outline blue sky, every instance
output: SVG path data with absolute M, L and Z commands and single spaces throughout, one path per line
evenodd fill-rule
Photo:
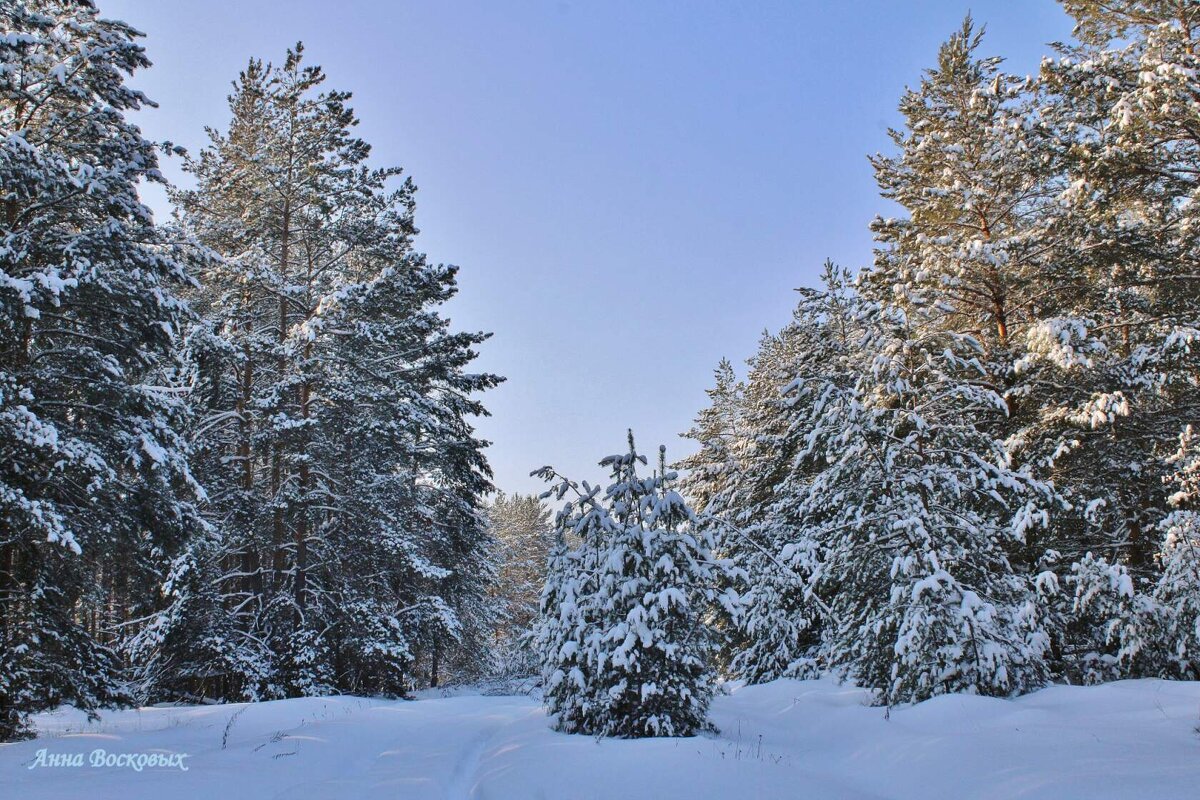
M 761 332 L 787 323 L 798 286 L 811 284 L 826 257 L 855 268 L 871 259 L 870 219 L 891 209 L 878 197 L 866 156 L 889 147 L 886 128 L 899 122 L 895 104 L 969 10 L 988 27 L 985 51 L 1007 57 L 1011 72 L 1034 72 L 1050 41 L 1069 39 L 1071 23 L 1053 0 L 794 2 L 611 0 L 606 2 L 407 0 L 99 0 L 102 12 L 142 29 L 154 67 L 133 81 L 161 104 L 137 118 L 148 136 L 199 149 L 205 126 L 226 127 L 229 84 L 252 55 L 279 62 L 288 46 L 303 39 L 309 61 L 324 66 L 331 87 L 350 90 L 376 165 L 401 165 L 418 185 L 419 245 L 433 260 L 461 265 L 461 296 L 447 309 L 458 327 L 494 331 L 477 366 L 509 377 L 486 401 L 494 417 L 479 422 L 500 489 L 540 491 L 529 471 L 548 463 L 576 478 L 599 479 L 598 459 L 621 448 L 629 426 L 647 453 L 666 443 L 671 459 L 690 453 L 690 442 L 677 438 L 706 400 L 712 369 L 723 355 L 739 364 L 752 353 Z M 166 209 L 160 194 L 146 195 L 157 212 Z

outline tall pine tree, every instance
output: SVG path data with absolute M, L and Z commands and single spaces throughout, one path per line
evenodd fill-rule
M 369 167 L 370 146 L 356 136 L 348 92 L 322 90 L 323 72 L 305 64 L 299 45 L 276 67 L 252 60 L 233 87 L 229 132 L 210 131 L 211 144 L 187 164 L 197 188 L 175 194 L 186 227 L 221 258 L 204 271 L 193 301 L 202 321 L 191 333 L 198 471 L 212 489 L 208 512 L 215 534 L 178 561 L 172 602 L 133 650 L 156 668 L 150 678 L 161 692 L 198 691 L 227 698 L 308 695 L 336 690 L 401 693 L 416 682 L 419 661 L 436 676 L 438 661 L 469 649 L 474 660 L 485 659 L 491 617 L 485 594 L 491 572 L 489 538 L 479 509 L 491 475 L 468 418 L 486 412 L 473 395 L 500 382 L 498 377 L 466 371 L 484 334 L 454 332 L 437 308 L 456 293 L 455 268 L 429 264 L 414 248 L 414 186 L 408 180 L 392 188 L 399 169 Z
M 125 115 L 153 103 L 124 84 L 128 76 L 149 64 L 132 27 L 102 19 L 91 1 L 15 0 L 0 7 L 0 227 L 0 740 L 21 734 L 25 714 L 67 702 L 88 710 L 124 699 L 112 624 L 148 613 L 162 575 L 161 555 L 178 552 L 199 521 L 189 499 L 199 492 L 189 473 L 186 444 L 179 433 L 186 415 L 172 384 L 179 370 L 173 355 L 186 312 L 177 297 L 189 258 L 156 225 L 136 194 L 138 181 L 161 181 L 155 149 Z

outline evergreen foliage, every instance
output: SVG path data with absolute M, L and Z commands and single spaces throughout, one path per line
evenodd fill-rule
M 611 471 L 612 483 L 604 490 L 564 479 L 548 466 L 537 473 L 557 485 L 546 495 L 560 499 L 573 495 L 556 517 L 556 542 L 534 638 L 542 664 L 547 704 L 561 731 L 618 737 L 687 736 L 707 727 L 706 713 L 712 694 L 712 638 L 703 620 L 708 607 L 719 600 L 732 607 L 730 595 L 717 592 L 716 579 L 720 565 L 713 561 L 711 539 L 672 485 L 677 475 L 667 471 L 661 448 L 658 469 L 649 478 L 639 475 L 638 466 L 647 460 L 636 451 L 631 432 L 628 452 L 601 460 Z
M 67 702 L 88 710 L 127 699 L 115 645 L 114 625 L 147 613 L 164 567 L 159 555 L 175 553 L 200 526 L 192 500 L 203 493 L 190 474 L 187 443 L 180 434 L 188 413 L 178 394 L 178 342 L 188 314 L 177 296 L 192 257 L 156 225 L 136 194 L 138 181 L 161 182 L 156 149 L 125 116 L 153 102 L 124 83 L 135 70 L 149 65 L 132 27 L 100 18 L 92 2 L 14 0 L 0 7 L 0 326 L 0 740 L 21 735 L 26 714 Z
M 486 511 L 490 532 L 496 544 L 496 577 L 489 594 L 499 605 L 495 635 L 499 674 L 503 676 L 522 677 L 534 675 L 539 669 L 529 645 L 532 626 L 539 612 L 540 596 L 546 581 L 546 571 L 554 543 L 550 511 L 539 497 L 516 494 L 510 496 L 501 492 L 492 501 Z
M 749 575 L 725 666 L 752 682 L 829 668 L 879 689 L 881 702 L 909 701 L 958 690 L 1004 695 L 1028 690 L 1047 680 L 1096 681 L 1140 675 L 1196 676 L 1198 600 L 1192 430 L 1197 411 L 1196 331 L 1200 330 L 1195 203 L 1200 147 L 1190 123 L 1197 110 L 1196 2 L 1065 2 L 1078 21 L 1079 44 L 1064 46 L 1029 80 L 1006 74 L 998 58 L 979 56 L 983 34 L 969 18 L 939 51 L 936 65 L 901 100 L 904 128 L 891 132 L 896 152 L 872 158 L 883 196 L 901 204 L 902 214 L 871 226 L 880 244 L 873 264 L 843 288 L 838 315 L 806 293 L 790 326 L 764 338 L 743 385 L 725 365 L 691 436 L 701 448 L 688 462 L 687 492 L 720 520 L 719 551 L 730 553 Z
M 233 87 L 229 132 L 210 131 L 211 144 L 187 163 L 197 187 L 174 195 L 188 231 L 220 257 L 201 273 L 192 301 L 201 318 L 192 335 L 198 473 L 211 490 L 207 512 L 218 535 L 180 564 L 171 606 L 136 652 L 165 667 L 150 676 L 159 692 L 215 677 L 196 689 L 228 698 L 292 696 L 342 691 L 401 693 L 414 683 L 421 659 L 435 682 L 439 662 L 468 647 L 472 659 L 486 661 L 490 615 L 485 595 L 491 572 L 489 538 L 479 509 L 491 475 L 467 418 L 486 412 L 473 395 L 500 382 L 465 370 L 486 334 L 454 333 L 437 309 L 456 292 L 454 268 L 429 264 L 414 248 L 414 185 L 388 186 L 401 171 L 368 167 L 369 145 L 351 133 L 356 123 L 346 92 L 322 90 L 322 70 L 305 64 L 299 44 L 278 68 L 252 60 Z M 219 608 L 200 616 L 182 612 L 196 590 L 213 595 Z M 223 643 L 220 650 L 196 646 L 197 640 Z
M 485 508 L 492 476 L 471 419 L 487 413 L 478 397 L 503 379 L 469 370 L 486 333 L 453 331 L 443 307 L 457 293 L 457 268 L 431 263 L 416 249 L 415 186 L 396 168 L 375 168 L 350 103 L 295 46 L 278 66 L 251 59 L 232 87 L 229 124 L 184 162 L 193 186 L 170 191 L 176 224 L 158 225 L 136 194 L 139 181 L 163 183 L 155 147 L 126 117 L 153 102 L 124 83 L 148 62 L 133 27 L 102 18 L 91 0 L 7 0 L 0 8 L 0 740 L 28 735 L 28 715 L 67 702 L 87 711 L 135 700 L 249 700 L 342 692 L 399 695 L 419 684 L 541 669 L 548 703 L 563 731 L 627 737 L 689 735 L 703 729 L 718 672 L 752 682 L 830 672 L 877 689 L 879 703 L 913 702 L 950 691 L 1009 696 L 1054 680 L 1092 682 L 1140 676 L 1200 679 L 1200 360 L 1200 133 L 1200 3 L 1195 0 L 1061 0 L 1078 27 L 1031 78 L 1010 76 L 969 17 L 938 51 L 936 62 L 901 99 L 891 152 L 871 158 L 882 196 L 900 209 L 870 226 L 878 245 L 871 265 L 855 274 L 829 263 L 782 330 L 764 333 L 743 379 L 725 360 L 688 436 L 698 443 L 679 480 L 662 458 L 647 478 L 637 449 L 603 459 L 612 481 L 605 490 L 540 470 L 564 505 L 551 526 L 541 498 L 502 495 Z

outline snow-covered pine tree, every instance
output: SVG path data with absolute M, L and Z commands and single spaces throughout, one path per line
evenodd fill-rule
M 977 57 L 981 34 L 969 19 L 939 50 L 938 63 L 900 102 L 906 129 L 892 133 L 899 154 L 872 159 L 883 195 L 904 205 L 907 217 L 876 221 L 872 227 L 882 246 L 859 284 L 875 312 L 859 358 L 870 366 L 818 424 L 830 444 L 831 467 L 819 476 L 804 501 L 815 514 L 836 507 L 819 536 L 824 550 L 814 584 L 831 602 L 835 627 L 826 644 L 829 663 L 881 691 L 886 702 L 919 700 L 938 693 L 961 690 L 1001 695 L 1025 691 L 1045 681 L 1050 640 L 1037 591 L 1056 588 L 1056 581 L 1036 582 L 1050 509 L 1058 504 L 1052 486 L 1013 464 L 1004 441 L 1021 443 L 1024 420 L 1058 399 L 1020 366 L 1041 321 L 1075 282 L 1056 211 L 1061 182 L 1053 139 L 1038 119 L 1027 84 L 1000 71 L 998 59 Z
M 714 542 L 714 552 L 733 559 L 741 542 L 725 543 L 725 537 L 738 530 L 733 521 L 738 511 L 736 491 L 744 477 L 738 454 L 746 448 L 741 421 L 744 385 L 737 380 L 732 364 L 723 358 L 714 371 L 715 386 L 706 391 L 711 404 L 698 413 L 691 428 L 683 435 L 700 445 L 695 452 L 677 463 L 675 467 L 686 471 L 679 483 L 680 492 L 697 512 L 696 525 L 704 527 Z M 729 662 L 743 647 L 738 631 L 740 620 L 732 618 L 715 608 L 715 616 L 707 622 L 717 635 L 719 643 L 717 662 L 724 672 Z M 738 580 L 739 573 L 732 568 L 725 573 L 726 578 L 745 586 L 747 580 Z M 735 592 L 740 589 L 731 584 L 727 588 Z
M 1085 678 L 1099 679 L 1138 674 L 1160 674 L 1169 660 L 1156 637 L 1141 634 L 1162 567 L 1182 551 L 1164 548 L 1163 538 L 1186 541 L 1185 527 L 1166 521 L 1178 439 L 1200 412 L 1195 348 L 1200 332 L 1200 284 L 1193 268 L 1200 253 L 1200 218 L 1193 202 L 1200 185 L 1200 144 L 1192 124 L 1200 104 L 1196 49 L 1198 4 L 1160 0 L 1102 3 L 1086 1 L 1063 3 L 1076 19 L 1081 46 L 1060 48 L 1059 58 L 1045 60 L 1040 76 L 1041 115 L 1060 141 L 1065 178 L 1063 230 L 1076 245 L 1072 265 L 1079 277 L 1077 289 L 1046 333 L 1041 360 L 1065 365 L 1042 385 L 1068 387 L 1056 407 L 1047 405 L 1041 427 L 1032 436 L 1055 481 L 1075 506 L 1075 514 L 1063 520 L 1054 544 L 1070 572 L 1076 595 L 1097 598 L 1088 604 L 1075 603 L 1065 618 L 1062 652 L 1076 654 Z
M 1004 696 L 1037 686 L 1046 678 L 1044 651 L 1047 646 L 1029 580 L 1012 569 L 1006 552 L 1044 518 L 1038 506 L 1050 496 L 1047 488 L 1011 467 L 1001 442 L 986 432 L 1005 411 L 1001 397 L 984 383 L 983 348 L 969 336 L 948 332 L 923 332 L 902 309 L 877 304 L 854 357 L 869 365 L 851 388 L 828 397 L 811 436 L 823 445 L 829 463 L 800 498 L 800 515 L 810 521 L 812 538 L 819 544 L 819 561 L 809 581 L 815 595 L 828 602 L 830 622 L 823 645 L 823 662 L 863 685 L 880 688 L 883 703 L 910 702 L 957 690 Z
M 186 445 L 179 435 L 185 412 L 171 387 L 176 339 L 186 311 L 175 297 L 190 257 L 159 230 L 137 196 L 138 181 L 160 181 L 156 150 L 124 116 L 152 102 L 124 84 L 128 76 L 149 63 L 132 27 L 101 18 L 94 4 L 85 0 L 12 0 L 0 9 L 0 274 L 0 740 L 21 735 L 26 714 L 67 702 L 88 710 L 125 698 L 110 624 L 147 613 L 153 587 L 162 581 L 163 557 L 176 552 L 199 521 L 189 500 L 198 490 L 189 476 Z
M 207 625 L 156 636 L 176 652 L 156 654 L 158 664 L 187 664 L 187 673 L 222 675 L 212 691 L 227 697 L 315 694 L 333 689 L 398 693 L 414 683 L 414 665 L 487 643 L 490 627 L 488 537 L 479 511 L 482 495 L 490 489 L 488 467 L 467 419 L 485 411 L 473 395 L 500 380 L 466 371 L 484 334 L 452 332 L 437 308 L 456 293 L 456 268 L 430 265 L 413 248 L 414 185 L 388 186 L 401 171 L 368 167 L 369 145 L 351 134 L 356 122 L 345 92 L 322 90 L 322 70 L 305 65 L 298 45 L 278 68 L 252 60 L 233 87 L 229 132 L 210 131 L 211 143 L 189 164 L 197 188 L 175 194 L 183 220 L 196 237 L 222 257 L 204 273 L 194 301 L 203 321 L 190 338 L 195 356 L 198 469 L 213 488 L 209 514 L 219 533 L 204 556 L 180 563 L 202 569 L 228 611 L 190 617 Z M 194 643 L 220 639 L 231 656 Z M 163 689 L 186 674 L 162 675 Z M 188 620 L 172 608 L 163 619 Z M 218 631 L 237 630 L 234 642 Z
M 827 261 L 823 269 L 821 289 L 803 289 L 791 323 L 777 335 L 764 337 L 750 365 L 742 417 L 745 435 L 740 445 L 741 480 L 732 495 L 737 511 L 719 530 L 719 554 L 731 558 L 744 582 L 736 588 L 741 596 L 735 652 L 728 665 L 732 674 L 752 682 L 811 675 L 815 668 L 825 617 L 822 601 L 812 593 L 810 581 L 820 562 L 820 544 L 812 535 L 817 526 L 801 502 L 815 477 L 825 468 L 826 454 L 812 438 L 816 420 L 829 396 L 853 382 L 856 366 L 849 361 L 858 328 L 855 318 L 857 303 L 846 272 Z
M 1159 571 L 1152 594 L 1153 605 L 1148 613 L 1141 608 L 1133 620 L 1121 618 L 1122 634 L 1130 627 L 1136 633 L 1150 626 L 1148 654 L 1134 653 L 1148 660 L 1155 673 L 1188 680 L 1200 680 L 1200 460 L 1193 427 L 1189 425 L 1181 435 L 1178 451 L 1168 460 L 1175 470 L 1167 480 L 1174 490 L 1168 500 L 1174 510 L 1158 524 L 1163 537 L 1156 560 Z M 1146 617 L 1152 615 L 1152 621 L 1148 624 Z
M 936 66 L 926 71 L 918 87 L 905 92 L 899 106 L 905 125 L 889 133 L 898 151 L 892 156 L 876 155 L 871 160 L 882 196 L 900 203 L 907 215 L 896 219 L 876 219 L 871 227 L 882 246 L 876 253 L 876 268 L 866 280 L 883 283 L 875 291 L 905 308 L 919 308 L 930 326 L 971 335 L 985 348 L 982 362 L 1012 411 L 1019 407 L 1026 389 L 1019 384 L 1012 365 L 1021 355 L 1021 340 L 1031 324 L 1054 305 L 1059 287 L 1077 283 L 1062 257 L 1070 245 L 1057 225 L 1056 198 L 1062 188 L 1052 138 L 1039 119 L 1028 82 L 1001 71 L 1001 59 L 976 55 L 984 34 L 967 16 L 960 29 L 940 47 Z
M 741 438 L 740 418 L 744 386 L 738 382 L 731 363 L 723 358 L 714 371 L 714 387 L 705 391 L 710 400 L 710 405 L 698 413 L 691 428 L 683 435 L 699 444 L 697 451 L 678 462 L 677 467 L 686 471 L 680 482 L 680 489 L 698 514 L 721 515 L 728 507 L 728 492 L 738 479 L 740 468 L 734 453 Z
M 883 195 L 903 203 L 909 216 L 899 220 L 877 220 L 873 228 L 884 245 L 865 284 L 876 299 L 902 307 L 925 330 L 967 334 L 983 345 L 984 382 L 1004 398 L 1006 414 L 990 420 L 990 433 L 1004 437 L 1010 458 L 1056 488 L 1054 517 L 1008 547 L 1008 559 L 1017 571 L 1039 580 L 1054 672 L 1075 672 L 1075 662 L 1103 660 L 1098 652 L 1077 657 L 1066 654 L 1103 650 L 1093 635 L 1108 625 L 1107 610 L 1144 605 L 1100 587 L 1123 587 L 1126 564 L 1148 560 L 1147 530 L 1162 513 L 1161 470 L 1153 465 L 1164 429 L 1153 416 L 1158 399 L 1145 405 L 1149 416 L 1134 421 L 1129 414 L 1134 396 L 1152 397 L 1170 383 L 1126 362 L 1115 336 L 1116 306 L 1142 307 L 1127 286 L 1114 286 L 1114 269 L 1124 270 L 1137 259 L 1112 260 L 1130 229 L 1122 212 L 1110 206 L 1107 224 L 1101 194 L 1086 187 L 1101 174 L 1110 184 L 1119 171 L 1094 162 L 1095 132 L 1105 128 L 1103 96 L 1119 81 L 1095 82 L 1095 62 L 1073 75 L 1070 61 L 1047 65 L 1038 84 L 1018 80 L 999 71 L 999 59 L 976 57 L 981 37 L 969 20 L 940 50 L 938 64 L 901 103 L 907 128 L 893 134 L 900 154 L 873 160 Z M 1127 184 L 1117 192 L 1126 199 L 1137 193 Z
M 1065 187 L 1056 132 L 1041 119 L 1030 82 L 1002 72 L 1000 58 L 977 55 L 984 34 L 967 16 L 960 29 L 940 47 L 936 66 L 926 71 L 918 87 L 907 91 L 899 104 L 905 127 L 891 132 L 897 154 L 871 158 L 883 197 L 899 202 L 906 214 L 897 219 L 876 219 L 871 227 L 880 243 L 874 268 L 863 276 L 870 296 L 909 311 L 909 323 L 930 331 L 948 331 L 969 336 L 981 345 L 982 381 L 1003 398 L 1007 414 L 989 418 L 992 433 L 1008 440 L 1008 447 L 1021 463 L 1044 461 L 1036 428 L 1067 401 L 1051 373 L 1056 365 L 1028 353 L 1042 351 L 1046 338 L 1059 334 L 1063 307 L 1077 295 L 1080 278 L 1073 240 L 1065 233 L 1059 196 Z M 1051 542 L 1043 532 L 1009 554 L 1019 568 L 1033 570 Z
M 201 696 L 235 700 L 256 700 L 266 693 L 272 668 L 264 615 L 264 600 L 275 584 L 269 547 L 270 503 L 264 488 L 262 441 L 264 400 L 276 337 L 269 324 L 279 298 L 270 290 L 270 266 L 262 245 L 261 212 L 270 188 L 264 172 L 244 169 L 225 175 L 222 170 L 250 161 L 269 148 L 267 72 L 261 62 L 252 61 L 236 82 L 229 102 L 233 117 L 228 134 L 208 131 L 216 144 L 185 163 L 199 184 L 194 193 L 172 190 L 172 198 L 186 227 L 210 248 L 210 256 L 188 298 L 198 317 L 184 340 L 189 373 L 193 469 L 209 495 L 205 510 L 211 530 L 193 540 L 170 569 L 166 607 L 125 645 L 149 697 Z M 201 197 L 206 206 L 204 216 L 192 212 Z
M 343 208 L 326 206 L 327 199 L 346 196 L 363 155 L 361 142 L 351 139 L 344 93 L 332 92 L 310 97 L 323 78 L 318 69 L 303 67 L 299 51 L 290 53 L 280 69 L 253 59 L 235 82 L 230 98 L 231 122 L 227 134 L 209 129 L 210 144 L 186 164 L 197 186 L 172 196 L 189 231 L 220 257 L 199 275 L 201 284 L 191 300 L 202 321 L 190 337 L 196 373 L 193 405 L 197 415 L 197 473 L 212 490 L 207 510 L 221 546 L 190 567 L 207 570 L 202 581 L 213 584 L 243 641 L 220 640 L 244 657 L 206 665 L 211 650 L 194 643 L 219 637 L 204 629 L 160 633 L 164 645 L 175 644 L 175 653 L 155 656 L 158 664 L 179 666 L 159 677 L 158 688 L 165 692 L 192 675 L 218 677 L 217 686 L 195 685 L 191 689 L 234 699 L 318 691 L 328 688 L 328 669 L 294 650 L 306 639 L 300 606 L 308 603 L 307 558 L 308 536 L 298 536 L 297 512 L 298 463 L 305 460 L 312 425 L 297 412 L 303 385 L 313 382 L 304 355 L 310 347 L 301 329 L 316 296 L 337 286 L 336 262 L 314 274 L 304 256 L 331 252 L 325 222 Z M 221 630 L 229 628 L 218 610 L 192 619 L 209 620 Z M 250 642 L 259 642 L 270 663 L 260 666 Z M 168 617 L 183 622 L 187 616 L 169 612 Z M 251 683 L 265 672 L 267 681 Z M 190 600 L 179 595 L 177 606 Z
M 329 557 L 342 563 L 337 576 L 353 585 L 353 593 L 373 603 L 380 637 L 354 636 L 340 660 L 351 666 L 386 650 L 395 653 L 385 691 L 399 692 L 401 666 L 410 685 L 416 681 L 412 668 L 419 659 L 435 684 L 443 665 L 459 677 L 474 677 L 489 670 L 494 610 L 487 593 L 494 577 L 494 544 L 482 512 L 483 497 L 491 488 L 483 441 L 476 438 L 468 418 L 488 413 L 474 395 L 500 383 L 497 376 L 466 371 L 486 334 L 454 332 L 437 308 L 456 293 L 456 268 L 428 264 L 396 226 L 412 227 L 412 185 L 393 195 L 377 194 L 375 241 L 353 259 L 359 281 L 327 299 L 312 327 L 330 376 L 316 398 L 329 409 L 317 420 L 328 425 L 313 470 L 345 476 L 333 484 L 322 522 Z M 341 615 L 340 631 L 362 629 L 365 619 Z M 411 651 L 411 661 L 399 659 L 404 650 Z
M 556 517 L 557 544 L 551 562 L 535 636 L 543 671 L 547 704 L 562 731 L 619 737 L 688 736 L 707 726 L 706 713 L 713 692 L 711 659 L 713 642 L 702 618 L 712 603 L 731 598 L 718 595 L 711 540 L 672 485 L 676 473 L 666 471 L 664 450 L 660 449 L 659 468 L 649 478 L 638 475 L 638 466 L 647 460 L 636 451 L 631 432 L 628 452 L 603 459 L 600 464 L 611 469 L 612 482 L 601 496 L 599 488 L 567 481 L 547 466 L 537 473 L 558 485 L 545 495 L 560 499 L 573 495 Z
M 536 674 L 538 665 L 528 645 L 528 638 L 538 614 L 541 591 L 545 585 L 548 561 L 554 546 L 554 536 L 551 524 L 551 512 L 537 496 L 516 494 L 507 495 L 500 492 L 486 508 L 489 529 L 498 549 L 496 577 L 489 594 L 503 608 L 495 633 L 499 673 L 504 676 L 524 677 Z

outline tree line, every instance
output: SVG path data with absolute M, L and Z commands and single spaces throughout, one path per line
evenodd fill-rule
M 606 490 L 542 470 L 562 508 L 551 532 L 540 501 L 502 497 L 485 510 L 491 474 L 470 421 L 500 377 L 469 370 L 484 333 L 455 332 L 439 309 L 456 291 L 456 268 L 429 263 L 415 248 L 414 187 L 397 169 L 372 167 L 346 92 L 329 90 L 298 44 L 278 65 L 251 60 L 232 86 L 229 121 L 195 154 L 147 141 L 126 115 L 153 103 L 125 81 L 149 63 L 132 27 L 103 18 L 87 0 L 13 0 L 0 7 L 0 598 L 0 739 L 26 735 L 29 714 L 67 702 L 84 709 L 158 699 L 252 700 L 339 692 L 396 695 L 446 674 L 541 670 L 548 704 L 562 730 L 624 736 L 689 734 L 701 729 L 717 675 L 755 682 L 830 672 L 876 689 L 886 705 L 960 690 L 1007 697 L 1054 681 L 1095 682 L 1136 675 L 1200 679 L 1200 471 L 1194 427 L 1200 407 L 1200 217 L 1200 91 L 1196 0 L 1065 0 L 1077 30 L 1030 78 L 1007 74 L 969 18 L 902 102 L 891 153 L 871 158 L 882 193 L 900 212 L 871 226 L 878 244 L 872 265 L 855 273 L 827 263 L 820 288 L 803 289 L 791 324 L 763 338 L 743 380 L 726 361 L 689 435 L 700 447 L 673 471 L 662 453 L 654 470 L 634 445 L 602 462 L 613 478 Z M 183 159 L 190 187 L 169 189 L 176 218 L 161 225 L 137 197 L 140 181 L 165 183 L 157 165 L 164 150 Z
M 1057 45 L 1034 77 L 1009 75 L 998 58 L 981 54 L 984 34 L 969 17 L 899 104 L 904 125 L 890 134 L 894 150 L 870 159 L 883 197 L 898 206 L 897 216 L 873 221 L 874 263 L 857 272 L 826 263 L 820 287 L 803 289 L 791 323 L 762 339 L 743 380 L 725 360 L 689 435 L 699 450 L 681 462 L 683 503 L 665 463 L 648 478 L 637 476 L 637 450 L 606 459 L 614 481 L 605 489 L 566 481 L 547 469 L 563 508 L 536 635 L 549 706 L 562 730 L 628 737 L 702 730 L 714 674 L 755 682 L 831 673 L 875 690 L 879 704 L 914 702 L 951 691 L 1010 697 L 1053 682 L 1091 683 L 1128 677 L 1200 678 L 1200 257 L 1200 4 L 1194 0 L 1066 0 L 1078 41 Z
M 137 700 L 188 699 L 246 700 L 340 692 L 399 694 L 453 666 L 486 663 L 497 614 L 488 593 L 494 572 L 492 539 L 481 506 L 492 475 L 469 419 L 486 412 L 478 398 L 502 378 L 468 369 L 485 334 L 454 331 L 438 308 L 456 293 L 456 268 L 431 263 L 415 249 L 414 185 L 396 169 L 372 167 L 346 92 L 326 89 L 321 69 L 306 64 L 298 44 L 278 66 L 252 59 L 233 85 L 226 128 L 208 130 L 208 143 L 195 155 L 147 141 L 127 115 L 154 103 L 125 82 L 149 63 L 134 28 L 102 17 L 93 2 L 14 0 L 0 7 L 0 478 L 0 740 L 26 734 L 28 714 L 68 701 L 85 710 Z M 176 219 L 158 224 L 136 194 L 139 182 L 165 183 L 157 164 L 163 151 L 182 157 L 191 188 L 170 188 Z
M 746 609 L 723 620 L 730 672 L 753 682 L 829 669 L 880 691 L 883 702 L 915 701 L 953 690 L 1007 696 L 1055 681 L 1092 682 L 1137 676 L 1200 678 L 1200 567 L 1196 431 L 1200 410 L 1200 244 L 1196 200 L 1200 182 L 1198 3 L 1182 0 L 1066 3 L 1079 41 L 1058 46 L 1032 78 L 1006 74 L 999 58 L 981 55 L 982 32 L 970 19 L 940 48 L 936 64 L 900 100 L 903 127 L 891 132 L 894 151 L 870 159 L 883 196 L 899 205 L 898 216 L 874 220 L 875 259 L 857 274 L 827 263 L 820 288 L 803 290 L 791 324 L 762 340 L 744 381 L 722 362 L 706 408 L 689 434 L 701 447 L 687 462 L 687 488 L 699 510 L 710 516 L 718 548 L 753 578 L 741 588 Z

